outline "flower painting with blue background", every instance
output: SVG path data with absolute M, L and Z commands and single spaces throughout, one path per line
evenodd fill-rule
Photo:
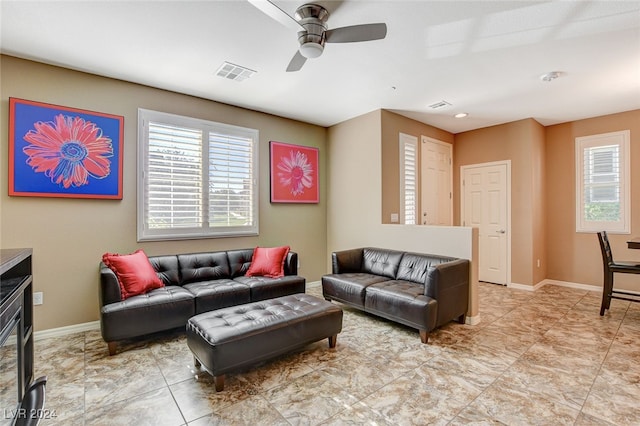
M 52 197 L 122 199 L 122 165 L 123 117 L 118 116 L 18 99 L 10 97 L 10 110 L 9 195 Z

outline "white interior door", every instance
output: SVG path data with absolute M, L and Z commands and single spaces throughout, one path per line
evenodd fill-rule
M 470 226 L 479 228 L 479 280 L 499 284 L 507 284 L 509 265 L 510 260 L 508 248 L 509 234 L 509 212 L 508 208 L 509 192 L 509 163 L 493 163 L 486 165 L 466 166 L 462 168 L 462 189 L 463 199 L 461 204 L 463 221 L 463 226 Z
M 420 223 L 424 225 L 441 225 L 448 226 L 452 225 L 452 145 L 422 135 L 421 146 L 421 206 Z

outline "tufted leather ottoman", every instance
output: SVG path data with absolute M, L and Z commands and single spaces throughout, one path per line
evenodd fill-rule
M 202 366 L 214 377 L 216 392 L 224 389 L 224 375 L 229 372 L 273 357 L 313 342 L 328 338 L 330 348 L 335 348 L 337 335 L 342 329 L 342 310 L 337 306 L 308 294 L 296 294 L 217 310 L 197 315 L 189 319 L 187 325 L 187 343 L 194 356 L 195 367 Z

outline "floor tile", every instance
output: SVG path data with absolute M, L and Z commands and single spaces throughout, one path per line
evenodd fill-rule
M 429 424 L 470 425 L 640 425 L 640 304 L 614 300 L 605 315 L 599 316 L 601 294 L 547 284 L 533 293 L 481 282 L 479 290 L 481 323 L 473 326 L 451 322 L 431 332 L 428 344 L 421 344 L 417 330 L 343 306 L 343 328 L 336 348 L 329 348 L 326 339 L 226 376 L 224 391 L 216 392 L 211 375 L 195 366 L 182 329 L 118 343 L 118 353 L 110 357 L 99 329 L 36 341 L 35 376 L 48 376 L 46 408 L 52 415 L 42 421 L 41 425 L 271 425 L 420 425 Z M 316 285 L 309 292 L 321 297 L 321 287 Z

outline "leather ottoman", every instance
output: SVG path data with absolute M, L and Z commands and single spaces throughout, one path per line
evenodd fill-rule
M 214 377 L 216 391 L 224 390 L 224 374 L 282 354 L 316 341 L 329 338 L 329 348 L 335 348 L 337 335 L 341 331 L 343 313 L 341 308 L 329 302 L 304 293 L 300 293 L 262 301 L 217 310 L 200 314 L 189 319 L 187 325 L 187 343 L 194 356 L 195 367 L 201 366 Z

